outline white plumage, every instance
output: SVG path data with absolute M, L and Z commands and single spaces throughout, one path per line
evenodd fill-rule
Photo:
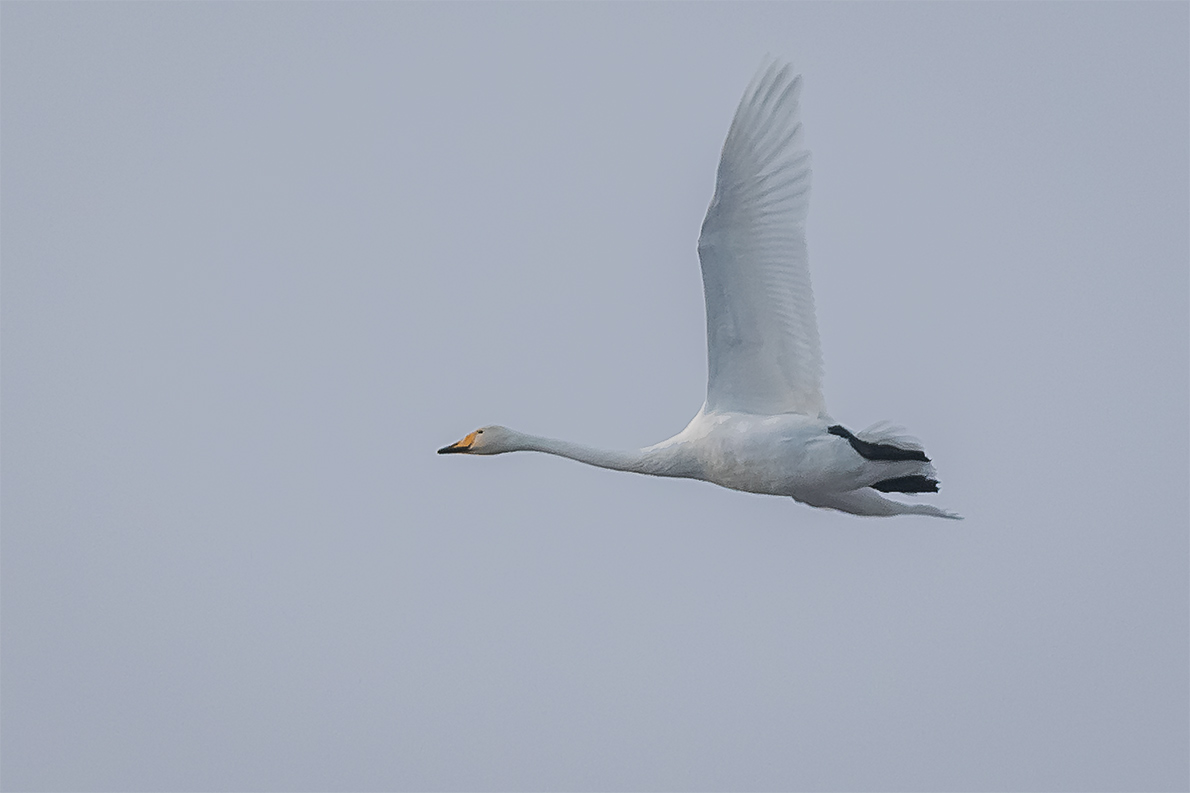
M 716 187 L 698 242 L 706 304 L 708 355 L 708 385 L 705 405 L 681 433 L 656 445 L 633 451 L 606 451 L 493 426 L 480 429 L 438 453 L 497 454 L 512 451 L 540 451 L 601 467 L 654 475 L 699 479 L 746 492 L 788 496 L 807 504 L 862 515 L 918 514 L 955 518 L 959 517 L 928 504 L 907 504 L 886 498 L 878 492 L 936 492 L 935 470 L 917 442 L 882 424 L 854 434 L 829 419 L 822 392 L 822 360 L 811 286 L 805 232 L 810 190 L 810 153 L 804 148 L 798 101 L 802 82 L 787 66 L 775 63 L 761 69 L 743 96 L 727 136 L 719 164 Z
M 823 412 L 821 352 L 811 286 L 805 232 L 810 186 L 810 153 L 802 147 L 802 127 L 799 117 L 800 76 L 788 79 L 787 71 L 774 66 L 758 74 L 740 104 L 723 148 L 715 191 L 697 243 L 703 275 L 707 317 L 709 364 L 707 410 L 764 414 L 797 413 L 817 416 Z

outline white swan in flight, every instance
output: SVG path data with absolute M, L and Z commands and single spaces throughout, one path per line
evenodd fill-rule
M 698 242 L 705 292 L 708 345 L 708 386 L 705 404 L 682 433 L 652 446 L 634 451 L 607 451 L 494 426 L 476 430 L 438 453 L 495 454 L 516 451 L 545 452 L 603 468 L 660 476 L 698 479 L 736 490 L 790 497 L 805 504 L 865 516 L 915 514 L 951 518 L 960 517 L 931 505 L 899 503 L 880 494 L 937 492 L 936 471 L 918 443 L 879 426 L 854 434 L 827 415 L 822 392 L 822 363 L 809 270 L 805 232 L 811 176 L 809 152 L 804 149 L 798 102 L 802 80 L 785 65 L 773 63 L 760 70 L 741 100 L 723 147 L 714 194 Z

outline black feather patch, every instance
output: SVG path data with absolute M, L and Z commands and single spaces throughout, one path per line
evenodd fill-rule
M 847 439 L 855 451 L 865 458 L 874 461 L 914 461 L 929 462 L 929 459 L 922 450 L 908 449 L 903 449 L 892 444 L 868 442 L 860 439 L 841 425 L 828 426 L 828 432 Z
M 884 480 L 870 486 L 881 492 L 920 493 L 931 492 L 938 492 L 938 481 L 921 475 L 912 475 Z

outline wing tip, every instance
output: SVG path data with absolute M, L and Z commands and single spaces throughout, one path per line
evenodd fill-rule
M 800 119 L 800 98 L 802 87 L 802 75 L 793 73 L 792 64 L 770 57 L 766 57 L 741 98 L 724 143 L 720 166 L 720 176 L 724 175 L 722 167 L 752 152 L 760 161 L 756 165 L 771 165 L 774 159 L 787 159 L 789 155 L 805 151 L 804 132 Z

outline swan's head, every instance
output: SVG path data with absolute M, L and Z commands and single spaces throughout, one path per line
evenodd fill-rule
M 514 432 L 502 426 L 486 426 L 469 434 L 459 441 L 438 450 L 438 454 L 466 453 L 471 454 L 497 454 L 514 450 Z

